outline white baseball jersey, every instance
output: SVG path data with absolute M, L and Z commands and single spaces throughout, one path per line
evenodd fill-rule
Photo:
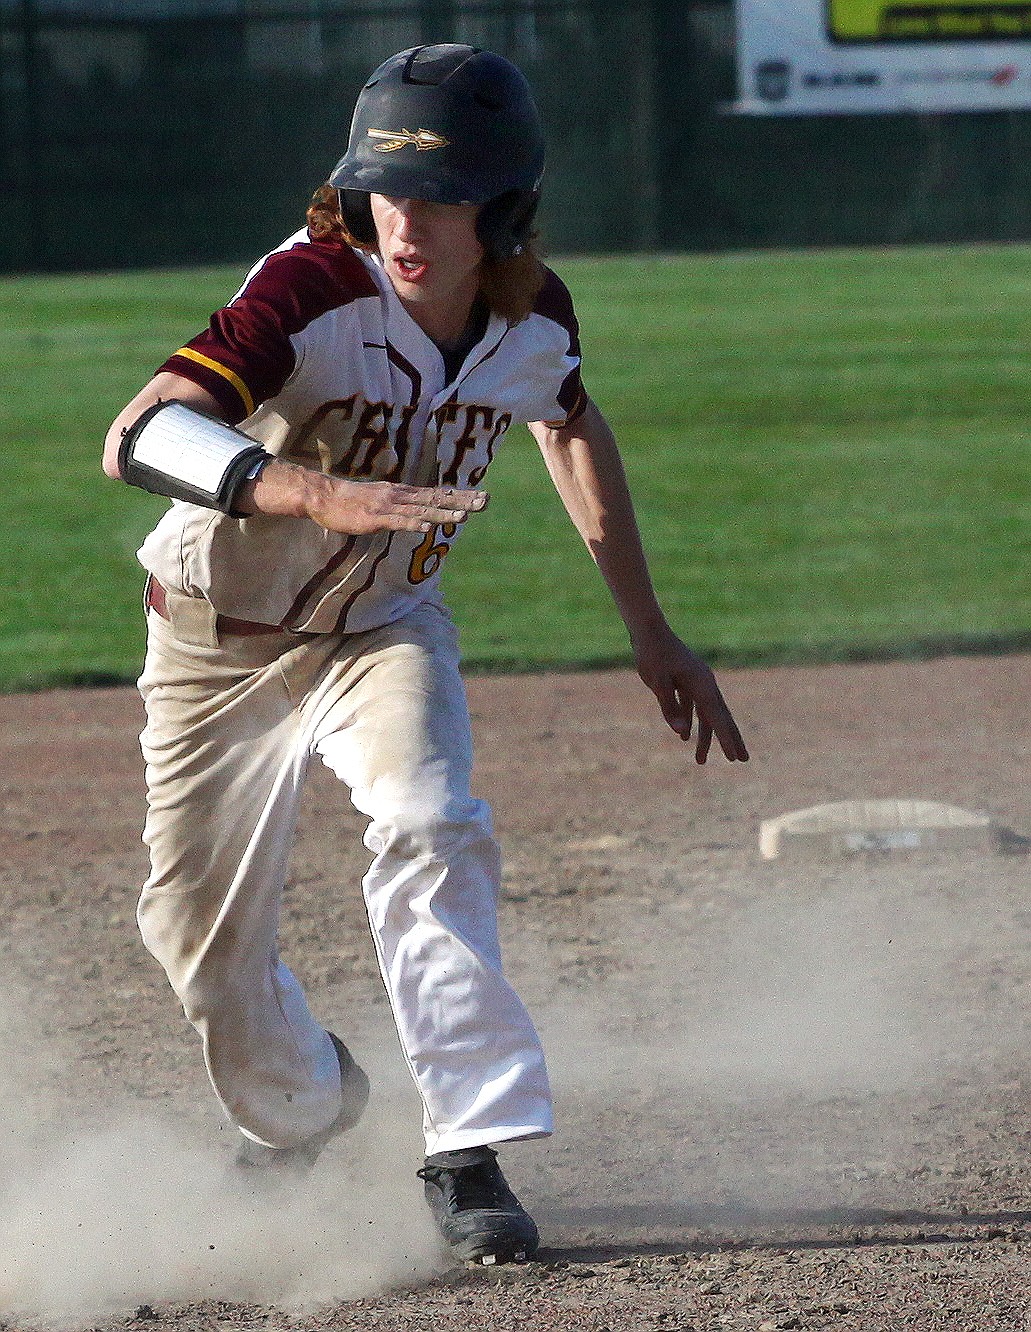
M 449 383 L 440 351 L 405 310 L 377 259 L 333 240 L 315 241 L 301 230 L 256 265 L 233 300 L 212 317 L 209 327 L 160 366 L 199 384 L 217 399 L 226 417 L 274 454 L 345 477 L 474 488 L 480 486 L 502 438 L 512 422 L 569 423 L 584 408 L 577 323 L 568 291 L 550 269 L 532 315 L 514 326 L 492 313 L 483 336 Z M 461 528 L 445 524 L 426 534 L 399 532 L 350 537 L 326 531 L 311 521 L 258 515 L 241 520 L 176 500 L 139 551 L 140 562 L 165 586 L 208 601 L 216 612 L 303 632 L 362 631 L 395 621 L 435 591 L 444 557 Z

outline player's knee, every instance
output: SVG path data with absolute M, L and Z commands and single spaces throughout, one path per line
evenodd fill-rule
M 444 801 L 410 801 L 387 817 L 370 824 L 365 843 L 376 853 L 413 861 L 439 860 L 444 861 L 475 845 L 493 842 L 493 828 L 489 807 L 483 802 L 472 798 L 452 799 Z

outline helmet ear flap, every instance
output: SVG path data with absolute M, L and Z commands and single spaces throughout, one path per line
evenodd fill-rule
M 488 201 L 481 209 L 477 222 L 477 236 L 484 248 L 486 260 L 494 262 L 503 261 L 519 254 L 530 237 L 531 228 L 539 200 L 539 191 L 512 190 Z
M 370 194 L 362 191 L 347 189 L 338 189 L 340 214 L 349 233 L 357 241 L 365 245 L 374 245 L 376 241 L 376 232 L 372 214 Z

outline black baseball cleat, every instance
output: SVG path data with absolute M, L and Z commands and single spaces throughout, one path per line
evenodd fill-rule
M 428 1156 L 417 1174 L 424 1182 L 426 1198 L 442 1235 L 457 1256 L 466 1263 L 481 1265 L 528 1261 L 535 1253 L 539 1243 L 537 1227 L 508 1186 L 491 1147 L 481 1146 Z
M 312 1169 L 321 1153 L 332 1139 L 354 1126 L 360 1119 L 368 1100 L 370 1087 L 368 1077 L 354 1060 L 346 1046 L 333 1034 L 329 1033 L 340 1065 L 342 1106 L 337 1118 L 325 1129 L 299 1144 L 285 1148 L 274 1148 L 257 1142 L 241 1134 L 234 1165 L 241 1171 L 258 1170 L 282 1177 L 302 1177 Z

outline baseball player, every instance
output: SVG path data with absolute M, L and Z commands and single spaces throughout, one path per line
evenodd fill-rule
M 524 76 L 504 58 L 463 45 L 436 45 L 402 51 L 377 68 L 357 100 L 347 152 L 310 206 L 307 225 L 259 262 L 205 330 L 172 355 L 113 423 L 105 447 L 105 472 L 174 500 L 139 552 L 146 573 L 148 648 L 142 676 L 150 870 L 138 907 L 139 926 L 200 1036 L 211 1084 L 239 1136 L 240 1166 L 284 1172 L 308 1168 L 331 1137 L 358 1121 L 369 1083 L 344 1043 L 316 1020 L 277 950 L 278 913 L 306 768 L 316 756 L 342 781 L 368 824 L 364 839 L 372 860 L 362 884 L 375 947 L 404 1055 L 423 1102 L 425 1193 L 444 1238 L 462 1260 L 491 1263 L 532 1257 L 538 1230 L 507 1186 L 493 1147 L 553 1131 L 545 1058 L 531 1019 L 502 972 L 495 913 L 501 870 L 488 807 L 470 794 L 470 728 L 454 631 L 440 592 L 440 571 L 465 522 L 485 508 L 484 477 L 511 424 L 528 423 L 566 508 L 602 572 L 630 634 L 636 665 L 670 725 L 705 763 L 714 733 L 728 760 L 747 759 L 744 743 L 709 668 L 674 635 L 655 600 L 613 434 L 582 387 L 577 324 L 568 291 L 534 254 L 530 236 L 545 154 L 539 118 Z

